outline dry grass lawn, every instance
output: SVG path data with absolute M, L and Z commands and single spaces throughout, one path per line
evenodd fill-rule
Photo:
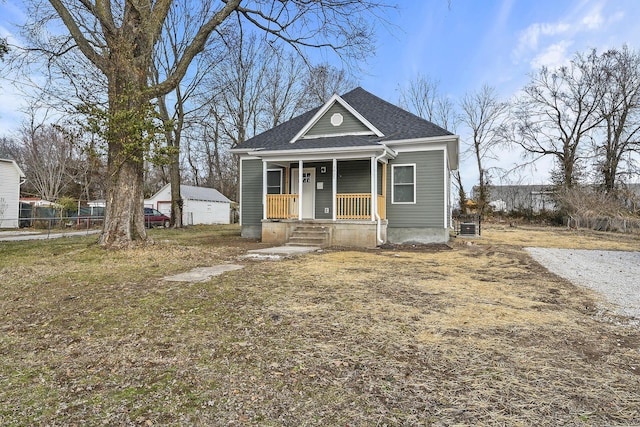
M 117 253 L 100 251 L 89 237 L 42 242 L 0 243 L 0 425 L 188 425 L 253 426 L 580 425 L 640 425 L 640 330 L 622 319 L 602 315 L 600 297 L 551 274 L 527 256 L 522 246 L 541 246 L 639 250 L 639 237 L 556 229 L 486 228 L 481 240 L 452 242 L 451 248 L 415 247 L 363 251 L 331 250 L 277 262 L 242 261 L 246 268 L 198 283 L 165 282 L 160 278 L 196 267 L 237 261 L 237 256 L 261 244 L 240 239 L 235 227 L 154 230 L 155 245 Z

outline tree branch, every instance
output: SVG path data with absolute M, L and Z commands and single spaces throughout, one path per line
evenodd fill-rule
M 61 0 L 49 0 L 51 4 L 59 15 L 81 51 L 92 63 L 102 71 L 106 72 L 107 68 L 107 64 L 104 57 L 103 57 L 95 51 L 89 42 L 85 37 L 71 14 L 65 6 L 63 5 Z

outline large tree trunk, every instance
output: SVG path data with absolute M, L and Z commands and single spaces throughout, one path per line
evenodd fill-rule
M 109 106 L 108 119 L 108 169 L 107 194 L 104 225 L 102 234 L 99 239 L 99 243 L 109 249 L 117 249 L 129 247 L 145 242 L 147 238 L 144 221 L 144 198 L 143 193 L 144 171 L 144 159 L 148 149 L 150 135 L 156 134 L 149 120 L 150 105 L 146 91 L 149 66 L 151 61 L 151 50 L 146 48 L 144 39 L 140 37 L 133 43 L 129 42 L 134 36 L 125 34 L 124 37 L 114 37 L 109 43 L 118 45 L 119 50 L 112 49 L 111 66 L 107 73 Z M 128 26 L 123 23 L 123 30 L 135 28 L 135 25 Z
M 118 159 L 112 159 L 113 146 L 109 151 L 109 170 L 113 172 L 108 182 L 105 216 L 103 231 L 98 243 L 110 249 L 124 248 L 147 240 L 147 236 L 144 223 L 143 196 L 143 168 L 140 162 L 126 160 L 113 170 L 111 166 Z
M 183 227 L 183 200 L 181 197 L 181 181 L 179 165 L 179 148 L 175 145 L 173 146 L 177 148 L 176 152 L 172 153 L 169 167 L 170 171 L 171 195 L 172 204 L 171 213 L 171 220 L 174 228 L 179 228 Z

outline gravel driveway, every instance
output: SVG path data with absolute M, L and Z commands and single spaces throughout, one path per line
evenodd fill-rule
M 604 295 L 608 301 L 617 306 L 617 313 L 621 315 L 640 318 L 640 252 L 604 251 L 598 250 L 559 249 L 545 248 L 525 248 L 535 260 L 544 266 L 550 271 L 576 284 L 588 287 Z

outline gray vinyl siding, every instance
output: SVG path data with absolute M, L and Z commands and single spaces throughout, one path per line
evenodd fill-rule
M 242 160 L 242 205 L 240 206 L 243 226 L 260 226 L 263 214 L 262 197 L 263 186 L 262 179 L 262 160 Z
M 338 168 L 337 189 L 337 193 L 371 193 L 371 162 L 368 160 L 357 160 L 355 161 L 339 161 L 337 167 Z
M 387 174 L 387 202 L 388 228 L 415 228 L 426 227 L 441 228 L 445 227 L 444 220 L 445 199 L 444 188 L 444 151 L 427 151 L 423 152 L 400 153 L 394 160 L 389 162 Z M 416 204 L 392 204 L 392 168 L 393 164 L 416 164 Z
M 365 132 L 371 132 L 368 128 L 340 104 L 336 102 L 305 135 L 310 136 L 354 133 Z M 336 113 L 340 113 L 343 117 L 343 123 L 338 126 L 333 126 L 331 123 L 331 116 Z

